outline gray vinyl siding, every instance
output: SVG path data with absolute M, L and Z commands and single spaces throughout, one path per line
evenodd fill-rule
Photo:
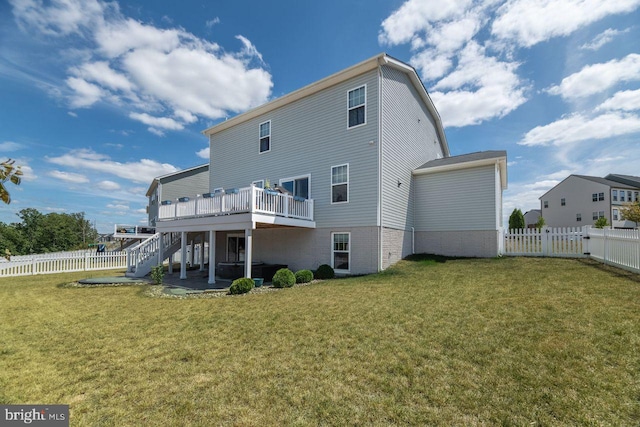
M 159 195 L 161 201 L 170 200 L 174 203 L 178 197 L 193 197 L 197 194 L 209 192 L 209 172 L 208 168 L 201 168 L 185 172 L 185 173 L 161 179 L 161 183 L 160 187 L 161 191 Z
M 356 226 L 369 226 L 377 224 L 378 92 L 377 70 L 374 70 L 349 80 L 212 135 L 210 139 L 210 187 L 237 188 L 249 186 L 253 180 L 268 179 L 272 185 L 278 183 L 280 179 L 311 174 L 310 196 L 314 201 L 314 214 L 317 227 Z M 366 124 L 352 129 L 347 129 L 347 92 L 366 83 Z M 349 163 L 349 203 L 331 205 L 331 167 Z M 259 153 L 259 124 L 271 119 L 271 147 L 269 152 Z
M 496 218 L 495 165 L 420 175 L 415 177 L 415 198 L 416 202 L 415 211 L 416 218 L 415 225 L 416 231 L 485 230 L 496 230 Z
M 611 224 L 610 186 L 571 175 L 541 197 L 541 212 L 547 226 L 552 227 L 580 227 L 594 224 L 593 213 L 603 211 L 608 223 Z M 604 200 L 592 202 L 592 193 L 604 193 Z M 576 221 L 577 214 L 581 214 L 581 221 Z M 565 198 L 565 206 L 561 205 L 561 198 Z M 548 201 L 548 208 L 544 208 L 544 201 Z
M 414 224 L 412 189 L 413 184 L 412 171 L 428 161 L 442 156 L 442 146 L 436 131 L 435 122 L 416 90 L 405 73 L 387 66 L 383 66 L 382 88 L 383 92 L 382 155 L 382 226 L 404 230 L 409 228 Z

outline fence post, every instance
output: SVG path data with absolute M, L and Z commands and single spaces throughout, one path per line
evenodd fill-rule
M 32 255 L 32 263 L 31 274 L 34 275 L 36 274 L 36 266 L 37 268 L 36 256 L 34 255 Z
M 89 259 L 89 252 L 86 252 L 84 258 L 84 267 L 83 271 L 88 271 Z
M 550 230 L 549 228 L 545 226 L 540 232 L 540 237 L 542 244 L 542 255 L 544 256 L 548 256 L 548 243 Z
M 590 256 L 590 226 L 583 226 L 583 241 L 582 239 L 583 245 L 583 254 L 589 256 Z
M 604 259 L 603 259 L 605 264 L 608 263 L 608 258 L 609 247 L 608 242 L 607 227 L 603 227 L 603 255 Z

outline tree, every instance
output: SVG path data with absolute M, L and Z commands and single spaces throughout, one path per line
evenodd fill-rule
M 596 221 L 594 225 L 597 228 L 601 229 L 605 227 L 610 226 L 606 217 L 599 217 Z
M 546 222 L 545 220 L 541 215 L 538 219 L 538 220 L 535 225 L 539 232 L 546 224 Z
M 0 163 L 0 200 L 6 204 L 10 204 L 11 200 L 10 194 L 5 185 L 6 182 L 8 181 L 18 186 L 21 182 L 21 177 L 23 173 L 20 166 L 15 166 L 15 161 L 11 159 L 7 159 L 9 160 Z
M 621 217 L 626 220 L 633 221 L 637 228 L 640 221 L 640 199 L 634 203 L 627 203 L 620 209 Z
M 512 213 L 509 218 L 509 229 L 513 230 L 516 229 L 524 229 L 525 227 L 525 223 L 524 216 L 521 210 L 519 209 L 514 209 Z

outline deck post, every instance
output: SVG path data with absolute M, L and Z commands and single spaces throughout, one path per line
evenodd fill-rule
M 200 259 L 200 266 L 199 271 L 203 272 L 204 270 L 205 272 L 204 264 L 205 266 L 205 255 L 204 251 L 205 247 L 205 241 L 206 235 L 204 231 L 202 234 L 201 232 L 201 238 L 199 255 Z
M 208 284 L 215 284 L 215 257 L 216 233 L 214 230 L 210 230 L 209 233 L 209 273 Z
M 181 233 L 181 256 L 180 275 L 180 279 L 186 279 L 187 277 L 186 271 L 187 251 L 187 247 L 186 243 L 187 233 L 183 231 Z
M 158 241 L 158 256 L 157 265 L 163 266 L 164 252 L 164 237 L 163 233 L 160 233 Z
M 252 228 L 250 227 L 245 229 L 245 277 L 251 278 L 252 256 Z

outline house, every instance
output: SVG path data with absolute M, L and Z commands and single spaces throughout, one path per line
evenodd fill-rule
M 540 197 L 541 210 L 547 226 L 554 227 L 580 227 L 586 225 L 592 225 L 601 217 L 605 217 L 610 225 L 615 228 L 633 228 L 636 224 L 621 218 L 620 209 L 626 202 L 634 202 L 640 200 L 640 178 L 631 176 L 611 174 L 604 178 L 581 175 L 571 175 L 555 186 Z
M 524 214 L 524 216 L 525 224 L 526 228 L 535 228 L 541 216 L 541 210 L 539 209 L 533 209 L 528 211 Z
M 156 223 L 156 242 L 164 239 L 157 252 L 160 259 L 166 259 L 168 247 L 176 248 L 177 240 L 169 242 L 169 236 L 178 236 L 184 250 L 188 241 L 200 242 L 209 262 L 209 281 L 213 284 L 217 270 L 240 265 L 249 278 L 256 263 L 285 264 L 292 269 L 314 269 L 323 264 L 330 264 L 338 274 L 365 274 L 382 270 L 414 252 L 428 252 L 448 255 L 490 257 L 498 255 L 501 247 L 500 232 L 502 228 L 502 193 L 507 184 L 505 151 L 491 151 L 451 157 L 440 116 L 413 67 L 384 54 L 380 54 L 296 91 L 204 130 L 210 144 L 209 191 L 200 195 L 191 188 L 183 188 L 166 201 L 162 195 Z M 157 263 L 157 258 L 133 254 L 143 261 L 130 264 L 129 273 L 142 275 L 144 258 Z M 186 277 L 184 258 L 181 263 L 181 277 Z
M 148 212 L 148 225 L 155 228 L 158 218 L 159 208 L 161 201 L 169 201 L 176 200 L 186 194 L 193 195 L 203 194 L 209 192 L 209 163 L 197 166 L 157 177 L 153 180 L 148 189 L 146 195 L 148 199 L 147 214 Z

